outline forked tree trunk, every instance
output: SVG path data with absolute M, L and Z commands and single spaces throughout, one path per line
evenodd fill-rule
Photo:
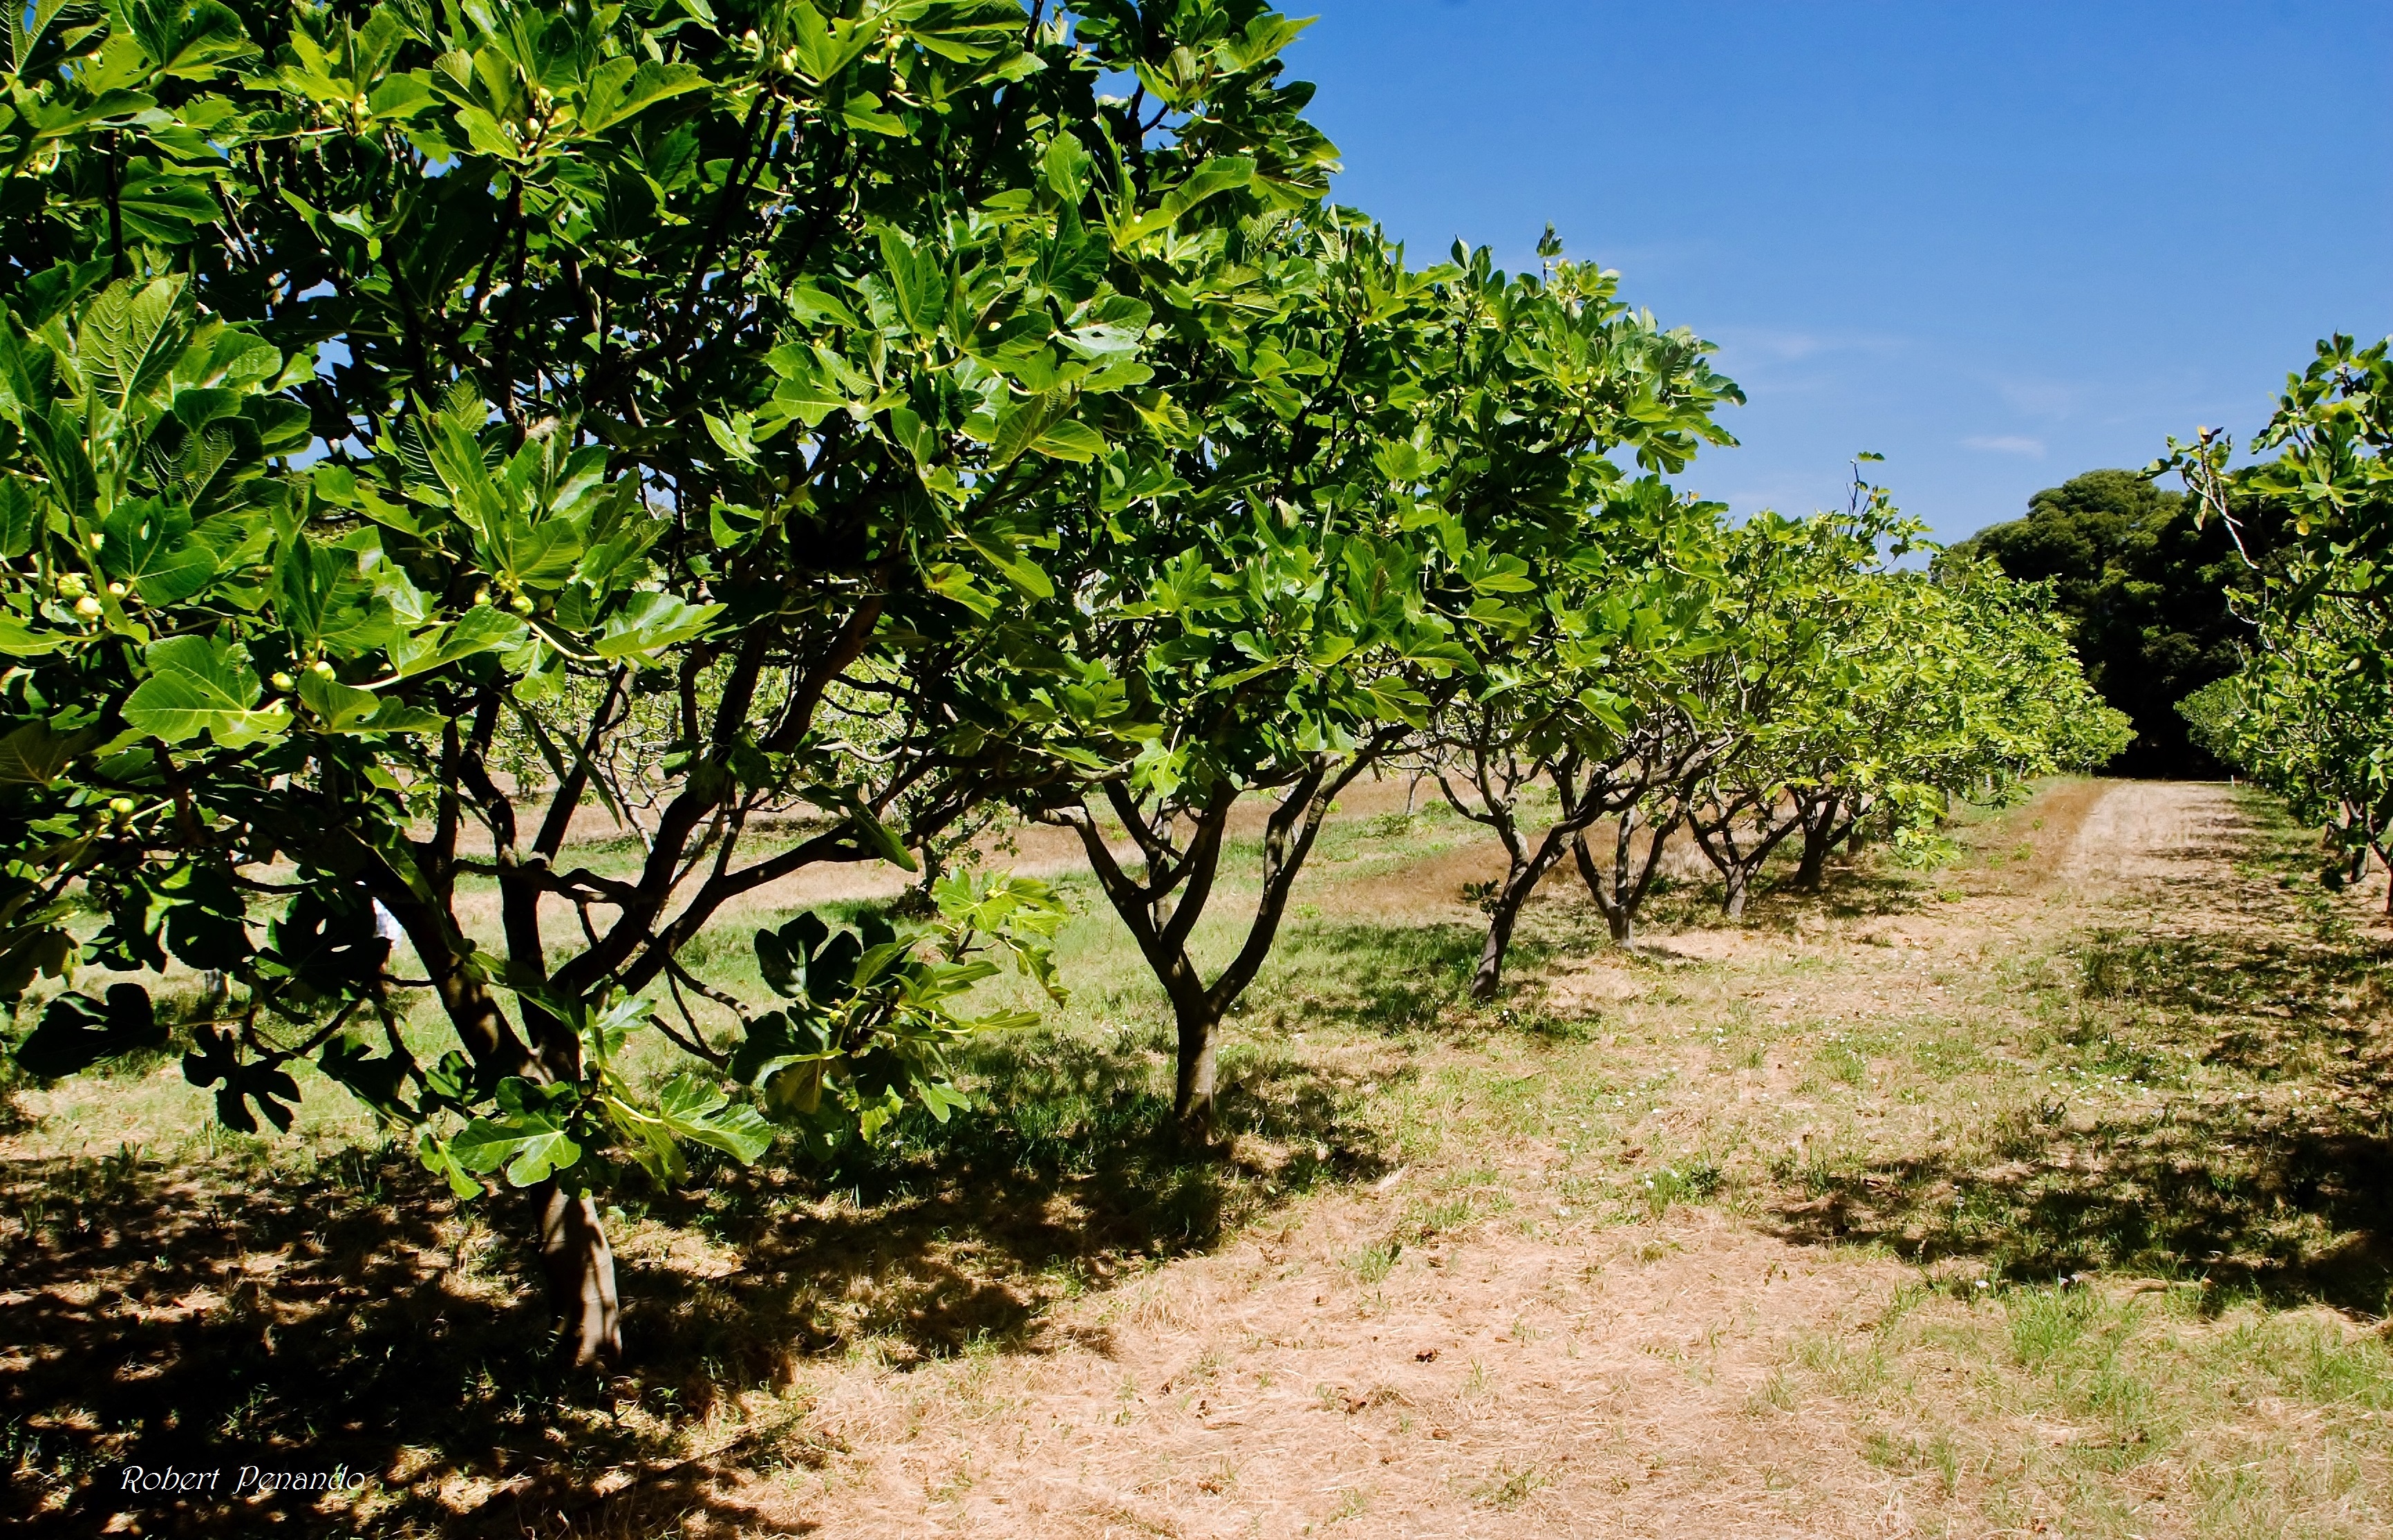
M 1243 789 L 1225 784 L 1201 807 L 1196 833 L 1183 851 L 1170 848 L 1168 821 L 1153 819 L 1119 784 L 1104 789 L 1114 811 L 1148 857 L 1146 873 L 1135 879 L 1118 862 L 1084 805 L 1054 809 L 1047 817 L 1079 832 L 1098 883 L 1129 929 L 1173 1007 L 1176 1040 L 1173 1126 L 1183 1141 L 1209 1146 L 1217 1122 L 1216 1043 L 1220 1021 L 1251 982 L 1269 954 L 1294 883 L 1333 800 L 1385 750 L 1380 743 L 1341 764 L 1326 755 L 1284 788 L 1283 801 L 1266 821 L 1262 892 L 1243 946 L 1208 985 L 1187 950 L 1187 941 L 1211 895 L 1228 813 Z
M 1738 809 L 1733 803 L 1717 810 L 1714 820 L 1707 822 L 1701 815 L 1690 816 L 1690 826 L 1699 848 L 1723 880 L 1722 913 L 1729 918 L 1742 918 L 1750 870 L 1737 846 L 1734 824 Z
M 1455 812 L 1495 829 L 1509 856 L 1506 877 L 1485 907 L 1489 925 L 1469 990 L 1470 998 L 1481 1003 L 1495 998 L 1501 986 L 1502 971 L 1523 907 L 1567 848 L 1600 814 L 1603 803 L 1592 787 L 1583 795 L 1576 785 L 1581 763 L 1576 753 L 1566 753 L 1536 771 L 1552 779 L 1562 814 L 1533 844 L 1523 842 L 1515 816 L 1514 793 L 1532 777 L 1491 776 L 1485 756 L 1479 760 L 1474 780 L 1482 809 L 1474 814 L 1441 772 L 1439 787 Z
M 1845 795 L 1840 792 L 1818 803 L 1805 805 L 1798 814 L 1803 832 L 1801 853 L 1795 882 L 1798 889 L 1816 893 L 1824 879 L 1825 863 L 1839 844 L 1845 842 L 1857 828 L 1859 805 L 1852 816 L 1846 816 Z
M 529 1191 L 539 1231 L 541 1261 L 559 1334 L 556 1350 L 560 1359 L 577 1368 L 618 1360 L 621 1349 L 619 1297 L 612 1251 L 593 1195 L 572 1192 L 553 1178 Z
M 1483 1002 L 1494 998 L 1500 987 L 1502 971 L 1523 907 L 1560 857 L 1565 837 L 1579 839 L 1567 821 L 1550 828 L 1534 850 L 1514 857 L 1503 884 L 1488 907 L 1489 927 L 1469 991 L 1472 1000 Z
M 1633 918 L 1614 903 L 1607 890 L 1603 874 L 1597 866 L 1584 834 L 1575 838 L 1572 845 L 1574 860 L 1593 901 L 1606 922 L 1611 940 L 1616 945 L 1628 945 L 1633 932 Z
M 1700 849 L 1721 877 L 1723 882 L 1722 915 L 1740 920 L 1745 913 L 1752 881 L 1780 842 L 1802 824 L 1797 818 L 1774 824 L 1770 809 L 1754 809 L 1741 800 L 1718 807 L 1711 822 L 1691 817 L 1690 823 Z M 1741 845 L 1737 821 L 1750 810 L 1756 819 L 1748 833 L 1753 842 Z
M 1666 851 L 1667 838 L 1679 822 L 1677 816 L 1666 822 L 1647 824 L 1648 842 L 1641 860 L 1633 855 L 1635 833 L 1641 823 L 1634 803 L 1620 813 L 1615 825 L 1614 848 L 1609 872 L 1598 867 L 1583 834 L 1573 839 L 1573 853 L 1579 870 L 1615 945 L 1626 946 L 1633 939 L 1635 918 L 1650 890 Z

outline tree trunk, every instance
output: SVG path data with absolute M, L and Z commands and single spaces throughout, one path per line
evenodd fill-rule
M 1471 999 L 1483 1002 L 1494 998 L 1500 986 L 1501 973 L 1521 909 L 1559 858 L 1567 824 L 1558 824 L 1550 829 L 1536 847 L 1524 852 L 1517 846 L 1506 879 L 1488 908 L 1489 929 L 1469 992 Z M 1572 840 L 1583 848 L 1584 833 L 1575 833 Z
M 1216 1055 L 1218 1018 L 1201 999 L 1174 1007 L 1177 1031 L 1174 1104 L 1174 1123 L 1183 1140 L 1200 1146 L 1210 1140 L 1217 1114 L 1217 1071 Z
M 1600 912 L 1605 919 L 1611 939 L 1615 945 L 1626 946 L 1632 940 L 1636 905 L 1631 895 L 1618 886 L 1627 863 L 1629 831 L 1633 829 L 1634 809 L 1622 812 L 1615 829 L 1615 847 L 1613 876 L 1609 881 L 1596 865 L 1584 835 L 1573 839 L 1573 855 L 1582 877 Z
M 551 1306 L 559 1329 L 556 1350 L 559 1358 L 576 1368 L 614 1362 L 621 1354 L 620 1304 L 612 1251 L 593 1196 L 571 1192 L 553 1178 L 529 1192 L 540 1230 L 540 1254 Z
M 1855 827 L 1851 822 L 1839 827 L 1838 816 L 1842 809 L 1842 793 L 1824 796 L 1817 802 L 1798 802 L 1797 815 L 1802 832 L 1802 846 L 1794 886 L 1804 892 L 1817 892 L 1824 877 L 1825 863 L 1840 840 Z
M 1517 920 L 1519 903 L 1509 902 L 1510 883 L 1490 911 L 1489 928 L 1470 988 L 1472 1000 L 1484 1002 L 1494 998 L 1500 985 L 1501 971 Z
M 1731 919 L 1741 919 L 1745 911 L 1748 886 L 1748 874 L 1741 862 L 1721 866 L 1724 882 L 1723 915 Z
M 1183 849 L 1174 849 L 1170 839 L 1170 812 L 1154 817 L 1119 784 L 1105 787 L 1108 802 L 1147 857 L 1144 879 L 1133 879 L 1116 859 L 1085 806 L 1054 809 L 1045 817 L 1078 831 L 1099 885 L 1139 945 L 1142 955 L 1172 1002 L 1177 1034 L 1173 1124 L 1183 1141 L 1210 1142 L 1217 1119 L 1215 1043 L 1220 1021 L 1253 979 L 1268 955 L 1293 884 L 1333 799 L 1383 751 L 1387 744 L 1377 742 L 1344 763 L 1324 754 L 1283 788 L 1283 798 L 1265 824 L 1263 887 L 1245 943 L 1208 986 L 1187 949 L 1186 942 L 1212 894 L 1223 835 L 1232 805 L 1245 789 L 1221 782 L 1202 804 L 1197 829 Z
M 1722 878 L 1724 885 L 1723 912 L 1733 918 L 1741 915 L 1743 898 L 1737 890 L 1742 886 L 1731 820 L 1733 814 L 1721 816 L 1717 829 L 1708 828 L 1700 817 L 1690 816 L 1688 822 L 1699 849 Z
M 547 1035 L 539 1054 L 523 1041 L 480 979 L 446 945 L 451 927 L 446 911 L 426 904 L 383 865 L 367 868 L 374 895 L 412 943 L 454 1029 L 475 1064 L 477 1084 L 486 1088 L 511 1075 L 531 1079 L 579 1079 L 579 1040 L 552 1014 L 525 1004 L 526 1023 Z M 576 1368 L 616 1360 L 621 1352 L 620 1300 L 611 1248 L 594 1198 L 569 1191 L 553 1178 L 526 1190 L 547 1296 L 558 1332 L 556 1354 Z

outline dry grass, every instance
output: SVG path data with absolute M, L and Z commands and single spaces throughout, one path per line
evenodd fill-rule
M 1615 952 L 1565 886 L 1533 904 L 1510 1000 L 1476 1011 L 1458 999 L 1478 937 L 1460 890 L 1489 858 L 1467 825 L 1376 792 L 1343 813 L 1227 1052 L 1234 1157 L 1193 1165 L 1150 1140 L 1168 1077 L 1157 1000 L 1102 912 L 1064 937 L 1075 1003 L 1038 1033 L 986 1046 L 977 1113 L 817 1162 L 785 1157 L 622 1216 L 636 1360 L 611 1382 L 558 1380 L 539 1365 L 503 1211 L 470 1221 L 333 1112 L 304 1141 L 266 1147 L 197 1132 L 196 1099 L 150 1068 L 18 1098 L 32 1125 L 8 1141 L 0 1237 L 11 1259 L 0 1371 L 20 1517 L 64 1534 L 95 1529 L 114 1461 L 238 1446 L 329 1454 L 379 1476 L 354 1508 L 283 1509 L 294 1530 L 549 1534 L 2375 1534 L 2393 1522 L 2393 1364 L 2376 1327 L 2387 1301 L 2385 933 L 2360 895 L 2322 894 L 2299 837 L 2222 788 L 2073 782 L 1966 827 L 1939 871 L 1846 870 L 1819 899 L 1766 894 L 1740 927 L 1709 917 L 1696 881 L 1665 892 L 1645 943 Z M 143 1527 L 247 1533 L 268 1509 L 118 1515 Z

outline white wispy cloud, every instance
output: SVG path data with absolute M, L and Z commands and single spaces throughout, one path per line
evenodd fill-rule
M 2022 436 L 1972 436 L 1961 440 L 1964 447 L 1981 451 L 2010 454 L 2041 459 L 2046 451 L 2043 440 Z
M 1776 363 L 1795 363 L 1831 354 L 1852 353 L 1881 356 L 1898 352 L 1908 346 L 1906 338 L 1882 333 L 1831 332 L 1824 333 L 1792 329 L 1733 326 L 1720 329 L 1706 329 L 1705 334 L 1722 348 L 1724 353 Z
M 1995 388 L 2011 411 L 2032 417 L 2053 419 L 2067 417 L 2077 411 L 2094 394 L 2094 387 L 2089 382 L 2035 378 L 2011 378 L 1995 381 Z

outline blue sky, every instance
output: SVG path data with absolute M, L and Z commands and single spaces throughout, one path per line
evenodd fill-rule
M 1897 500 L 1947 540 L 2021 512 L 2030 494 L 2088 468 L 2147 463 L 2170 434 L 2223 422 L 2246 437 L 2318 335 L 2393 332 L 2393 1 L 2284 4 L 1784 0 L 1316 0 L 1286 7 L 1320 18 L 1288 53 L 1291 73 L 1319 85 L 1311 115 L 1341 148 L 1336 197 L 1373 213 L 1427 262 L 1458 235 L 1522 268 L 1550 219 L 1574 255 L 1622 270 L 1624 298 L 1713 340 L 1751 401 L 1726 417 L 1742 447 L 1706 452 L 1679 481 L 1745 512 L 1840 504 L 1851 450 L 1878 450 Z

